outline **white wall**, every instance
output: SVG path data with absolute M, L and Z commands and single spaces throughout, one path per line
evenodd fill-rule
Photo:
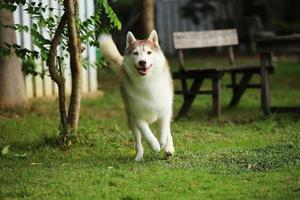
M 25 79 L 26 93 L 28 97 L 33 97 L 50 96 L 57 95 L 58 93 L 56 84 L 50 79 L 48 70 L 44 62 L 40 61 L 36 61 L 37 67 L 37 71 L 41 72 L 45 70 L 47 75 L 43 79 L 39 76 L 26 75 Z M 91 67 L 85 70 L 83 67 L 82 88 L 83 93 L 92 92 L 97 90 L 97 70 Z M 84 1 L 79 1 L 80 17 L 83 21 L 94 13 L 94 0 L 86 0 Z M 31 50 L 38 50 L 38 48 L 33 44 L 30 33 L 21 33 L 17 32 L 17 43 L 23 47 L 27 48 Z M 14 12 L 15 22 L 16 23 L 27 25 L 30 27 L 33 21 L 26 12 L 20 7 Z M 62 8 L 58 5 L 57 1 L 51 0 L 32 0 L 32 2 L 43 3 L 43 5 L 47 5 L 50 7 L 54 8 L 53 12 L 46 13 L 46 15 L 62 14 Z M 96 51 L 95 47 L 85 46 L 85 50 L 82 55 L 83 59 L 88 59 L 90 63 L 94 63 L 96 60 Z M 64 72 L 66 79 L 66 89 L 67 93 L 71 93 L 71 81 L 69 63 L 69 57 L 65 57 L 65 63 L 66 67 Z M 41 30 L 41 33 L 47 38 L 51 38 L 49 34 L 46 30 Z M 59 55 L 64 55 L 60 48 L 58 48 Z

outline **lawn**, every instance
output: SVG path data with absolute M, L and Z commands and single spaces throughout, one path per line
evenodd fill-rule
M 83 99 L 78 142 L 63 150 L 54 144 L 57 134 L 58 120 L 57 99 L 35 99 L 30 101 L 32 107 L 28 110 L 16 110 L 12 112 L 0 111 L 0 150 L 10 144 L 7 154 L 0 156 L 0 199 L 122 199 L 126 200 L 141 199 L 300 199 L 300 117 L 284 114 L 274 114 L 268 117 L 263 116 L 260 107 L 260 96 L 257 90 L 247 91 L 238 107 L 232 110 L 226 108 L 231 96 L 231 91 L 225 88 L 226 77 L 222 83 L 222 115 L 218 120 L 210 117 L 211 102 L 209 96 L 197 98 L 192 110 L 186 118 L 172 123 L 172 130 L 175 144 L 176 154 L 173 158 L 165 158 L 163 152 L 156 154 L 146 147 L 143 162 L 138 163 L 133 161 L 134 155 L 133 138 L 127 126 L 117 82 L 116 77 L 109 72 L 103 71 L 100 81 L 103 94 L 90 97 Z M 277 105 L 300 105 L 300 69 L 295 60 L 282 59 L 278 61 L 278 67 L 271 79 L 272 83 L 272 104 Z M 181 97 L 176 95 L 174 109 L 176 114 L 182 101 Z M 222 59 L 211 59 L 213 64 L 222 61 Z M 249 57 L 238 62 L 248 62 Z M 196 62 L 191 58 L 190 63 Z M 171 66 L 175 65 L 171 59 Z M 154 124 L 153 129 L 158 130 Z

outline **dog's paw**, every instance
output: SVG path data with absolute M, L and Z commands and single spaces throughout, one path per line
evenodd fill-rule
M 165 146 L 166 144 L 166 141 L 159 141 L 159 143 L 162 150 Z
M 159 141 L 161 149 L 165 148 L 167 142 L 167 138 L 166 135 L 162 134 L 159 139 Z
M 171 145 L 169 146 L 167 145 L 164 150 L 165 150 L 166 157 L 167 156 L 173 156 L 175 152 L 175 150 L 173 146 Z
M 154 140 L 151 145 L 152 149 L 156 152 L 159 152 L 161 148 L 159 142 L 156 140 Z
M 137 156 L 133 159 L 137 162 L 139 162 L 143 160 L 143 155 L 135 155 Z

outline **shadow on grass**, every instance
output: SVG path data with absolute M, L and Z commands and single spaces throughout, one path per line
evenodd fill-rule
M 204 123 L 208 123 L 212 125 L 217 124 L 221 125 L 228 123 L 236 125 L 247 125 L 255 123 L 260 123 L 265 121 L 272 120 L 277 121 L 275 122 L 280 123 L 283 121 L 296 122 L 300 121 L 299 114 L 287 113 L 286 114 L 282 113 L 278 114 L 279 113 L 273 113 L 267 116 L 263 114 L 259 107 L 240 106 L 235 108 L 229 108 L 224 106 L 222 114 L 219 118 L 212 116 L 210 108 L 205 108 L 201 106 L 194 106 L 187 115 L 173 121 L 176 123 L 199 123 L 203 122 Z M 177 116 L 177 110 L 174 115 Z
M 232 175 L 255 172 L 265 172 L 282 168 L 298 165 L 300 161 L 300 145 L 291 143 L 289 144 L 276 144 L 270 145 L 260 148 L 237 149 L 227 148 L 219 150 L 202 152 L 177 152 L 174 157 L 170 158 L 165 157 L 162 152 L 157 154 L 146 152 L 143 162 L 134 162 L 134 154 L 129 148 L 113 151 L 113 149 L 106 149 L 93 144 L 76 144 L 76 147 L 66 151 L 62 151 L 54 148 L 43 148 L 41 144 L 39 152 L 31 154 L 27 157 L 20 159 L 13 155 L 0 158 L 9 161 L 6 166 L 18 164 L 23 165 L 25 160 L 29 163 L 39 161 L 43 167 L 55 167 L 72 166 L 72 168 L 84 168 L 89 169 L 102 168 L 112 170 L 150 167 L 156 169 L 160 168 L 187 169 L 202 169 L 211 174 L 217 174 Z
M 291 167 L 300 163 L 300 146 L 295 144 L 277 144 L 263 147 L 264 148 L 246 149 L 242 149 L 238 150 L 234 149 L 225 149 L 221 151 L 213 152 L 178 152 L 174 157 L 170 158 L 163 156 L 163 154 L 156 154 L 146 155 L 141 163 L 133 161 L 133 155 L 125 154 L 115 154 L 111 153 L 103 154 L 104 153 L 84 156 L 79 159 L 72 160 L 71 163 L 82 166 L 83 165 L 87 167 L 101 166 L 110 169 L 124 169 L 124 166 L 138 167 L 163 168 L 186 169 L 195 169 L 200 168 L 205 170 L 212 174 L 234 175 L 243 173 L 260 172 L 265 172 L 286 167 Z
M 300 162 L 300 144 L 275 144 L 273 145 L 269 145 L 262 148 L 233 150 L 231 149 L 225 149 L 221 151 L 215 152 L 196 153 L 188 152 L 184 152 L 180 153 L 174 158 L 167 163 L 165 163 L 167 167 L 178 168 L 191 168 L 202 167 L 206 169 L 213 174 L 236 174 L 250 172 L 263 172 L 280 168 L 294 165 Z

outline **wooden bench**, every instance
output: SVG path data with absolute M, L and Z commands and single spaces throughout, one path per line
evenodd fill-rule
M 175 90 L 175 94 L 182 94 L 184 101 L 177 116 L 179 118 L 187 114 L 197 94 L 198 95 L 212 95 L 212 111 L 213 115 L 218 117 L 221 113 L 220 98 L 220 94 L 221 86 L 220 81 L 224 74 L 228 73 L 231 77 L 231 83 L 227 87 L 232 88 L 233 94 L 232 98 L 229 104 L 230 108 L 236 106 L 247 88 L 260 88 L 260 84 L 250 84 L 250 80 L 254 74 L 260 74 L 260 65 L 236 66 L 233 48 L 234 45 L 238 45 L 238 37 L 236 29 L 227 29 L 225 30 L 204 31 L 194 32 L 174 32 L 173 37 L 174 45 L 177 53 L 179 64 L 179 70 L 173 73 L 173 79 L 179 79 L 181 82 L 181 90 Z M 184 66 L 184 52 L 182 51 L 189 49 L 202 48 L 223 47 L 223 46 L 228 48 L 228 52 L 229 66 L 220 68 L 192 68 L 186 69 Z M 202 83 L 206 79 L 212 80 L 212 85 L 211 90 L 201 90 Z M 273 72 L 273 67 L 268 67 L 269 72 Z M 192 79 L 192 84 L 188 84 L 188 79 Z M 239 82 L 237 77 L 238 75 L 242 76 Z
M 272 57 L 273 53 L 286 52 L 300 52 L 300 34 L 294 34 L 292 35 L 278 36 L 260 39 L 256 41 L 256 45 L 259 53 L 260 53 L 261 67 L 261 78 L 262 82 L 261 86 L 262 98 L 261 97 L 262 103 L 262 107 L 264 114 L 268 115 L 273 112 L 284 113 L 288 112 L 289 113 L 293 113 L 300 114 L 300 106 L 271 106 L 271 99 L 269 83 L 270 84 L 268 69 L 268 66 L 272 65 Z

